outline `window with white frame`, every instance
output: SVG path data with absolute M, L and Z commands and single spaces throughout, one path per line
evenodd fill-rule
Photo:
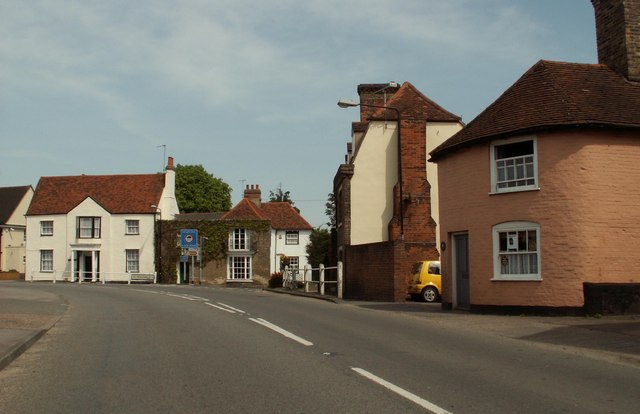
M 52 221 L 46 220 L 48 221 L 42 221 L 40 222 L 41 226 L 41 236 L 52 236 L 53 234 L 53 230 L 54 226 Z
M 492 192 L 508 192 L 538 189 L 537 174 L 537 159 L 536 140 L 532 138 L 519 138 L 506 141 L 493 142 L 491 145 L 491 170 Z
M 139 224 L 139 220 L 125 220 L 125 234 L 128 235 L 136 235 L 140 234 Z
M 228 279 L 233 280 L 251 280 L 251 265 L 252 263 L 251 256 L 228 256 Z
M 124 252 L 126 252 L 126 273 L 139 273 L 139 250 L 135 249 L 128 249 Z
M 297 256 L 288 256 L 289 265 L 288 263 L 289 268 L 295 269 L 299 269 L 299 257 Z
M 250 243 L 249 242 L 249 235 L 246 229 L 242 228 L 235 228 L 230 232 L 229 239 L 229 250 L 238 251 L 248 251 Z
M 41 250 L 40 253 L 40 271 L 45 272 L 53 272 L 53 250 Z
M 297 231 L 286 231 L 286 233 L 285 244 L 290 245 L 298 245 L 299 243 L 299 232 Z
M 101 217 L 77 217 L 77 237 L 87 239 L 99 239 L 101 236 Z
M 500 224 L 493 227 L 494 274 L 494 280 L 541 280 L 540 265 L 540 227 L 537 223 L 520 221 L 518 222 L 509 222 Z

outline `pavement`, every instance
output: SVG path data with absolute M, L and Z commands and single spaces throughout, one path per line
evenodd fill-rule
M 538 346 L 627 365 L 632 365 L 640 368 L 640 315 L 607 316 L 598 318 L 571 316 L 528 316 L 484 315 L 453 311 L 443 311 L 438 303 L 431 304 L 415 302 L 396 303 L 349 301 L 339 300 L 333 297 L 279 289 L 264 289 L 272 292 L 289 294 L 332 301 L 340 305 L 354 306 L 378 311 L 399 313 L 408 317 L 425 319 L 443 329 L 464 329 L 474 332 L 525 341 Z M 7 366 L 46 333 L 68 310 L 69 304 L 60 296 L 37 289 L 37 284 L 33 285 L 34 289 L 24 289 L 26 282 L 14 281 L 0 281 L 0 371 Z

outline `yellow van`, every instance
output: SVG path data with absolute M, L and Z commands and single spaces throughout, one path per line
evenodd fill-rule
M 408 293 L 414 300 L 418 299 L 427 302 L 435 302 L 440 298 L 441 290 L 441 280 L 440 261 L 421 261 L 413 264 L 411 278 L 409 282 Z

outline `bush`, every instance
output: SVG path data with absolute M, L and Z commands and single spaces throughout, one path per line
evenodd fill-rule
M 273 272 L 269 280 L 269 287 L 271 288 L 275 288 L 282 287 L 283 285 L 283 274 L 280 272 Z

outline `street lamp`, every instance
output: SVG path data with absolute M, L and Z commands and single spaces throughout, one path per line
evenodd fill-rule
M 401 239 L 404 239 L 404 206 L 403 189 L 402 168 L 401 145 L 401 117 L 399 108 L 391 107 L 392 106 L 358 103 L 353 100 L 342 99 L 337 102 L 337 105 L 341 108 L 347 108 L 360 106 L 365 107 L 379 108 L 387 110 L 387 109 L 395 111 L 397 118 L 397 148 L 398 180 L 400 200 L 400 229 Z

